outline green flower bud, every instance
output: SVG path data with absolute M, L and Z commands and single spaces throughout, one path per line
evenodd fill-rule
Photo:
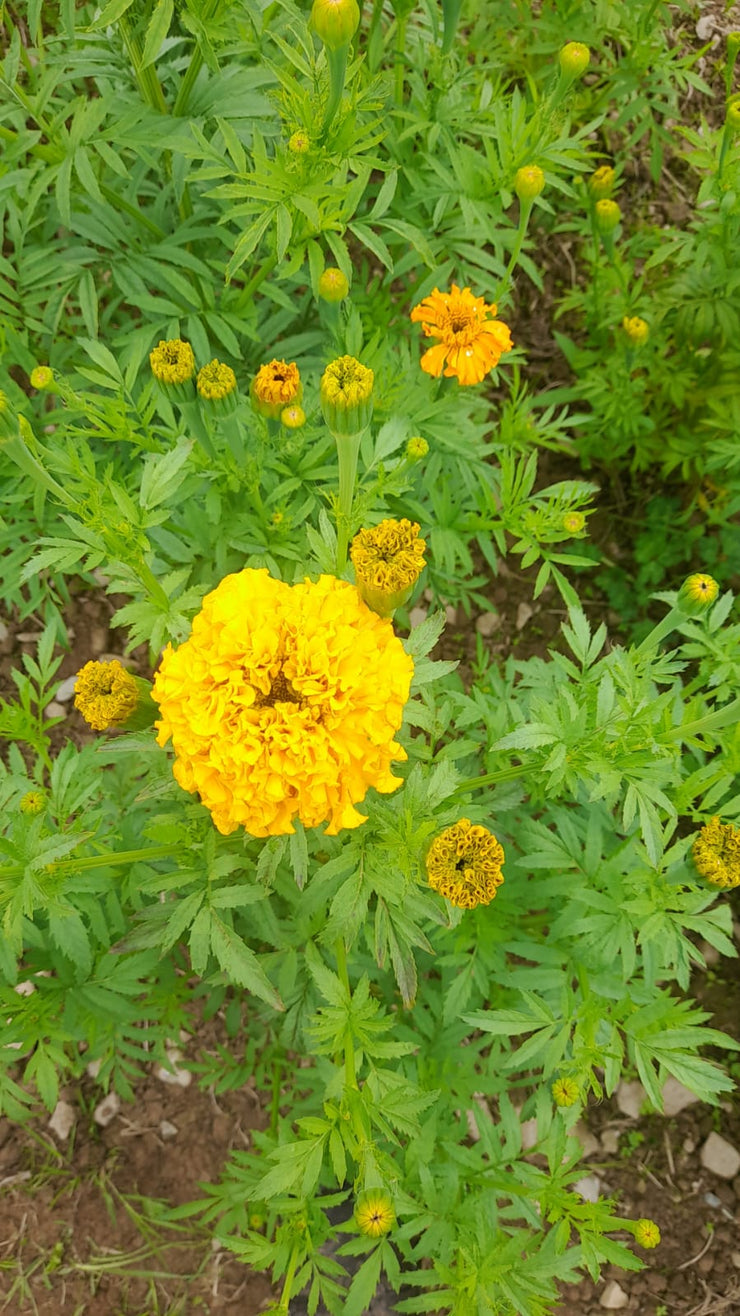
M 610 197 L 614 186 L 616 175 L 613 166 L 603 165 L 594 171 L 588 181 L 588 189 L 594 200 L 602 200 Z
M 677 604 L 682 610 L 690 615 L 699 615 L 706 611 L 717 599 L 719 592 L 719 586 L 715 579 L 709 575 L 701 573 L 695 573 L 686 578 L 679 592 Z
M 515 175 L 514 186 L 515 191 L 520 201 L 532 201 L 542 192 L 545 185 L 545 177 L 541 168 L 535 165 L 521 167 Z
M 619 205 L 611 199 L 601 199 L 595 205 L 596 226 L 602 234 L 609 234 L 614 231 L 621 221 L 621 211 Z
M 344 355 L 328 365 L 322 377 L 320 391 L 322 409 L 325 421 L 333 434 L 348 437 L 360 434 L 369 423 L 372 415 L 374 373 L 350 355 Z
M 329 303 L 339 303 L 347 297 L 349 290 L 349 283 L 343 272 L 335 267 L 329 267 L 324 270 L 319 279 L 318 287 L 319 295 L 323 300 Z
M 360 11 L 356 0 L 314 0 L 311 15 L 311 23 L 316 33 L 327 48 L 332 51 L 337 50 L 349 44 L 358 28 L 360 21 Z
M 569 42 L 559 52 L 559 63 L 562 73 L 571 80 L 578 78 L 584 73 L 590 61 L 590 52 L 587 46 L 579 42 Z

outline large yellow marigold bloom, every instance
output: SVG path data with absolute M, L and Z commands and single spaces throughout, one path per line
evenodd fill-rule
M 692 846 L 692 853 L 696 867 L 701 875 L 714 885 L 727 889 L 740 886 L 740 828 L 728 823 L 723 824 L 718 816 L 714 816 L 700 831 Z
M 414 665 L 390 626 L 367 608 L 354 586 L 329 576 L 291 586 L 270 577 L 266 569 L 247 569 L 225 578 L 204 600 L 188 641 L 175 650 L 167 646 L 151 694 L 159 705 L 158 740 L 163 746 L 171 736 L 175 752 L 174 775 L 183 789 L 199 793 L 221 834 L 230 834 L 241 824 L 254 837 L 292 833 L 294 818 L 310 828 L 328 820 L 327 835 L 366 821 L 356 808 L 370 787 L 389 793 L 401 783 L 391 772 L 391 761 L 407 758 L 402 746 L 394 740 L 409 692 Z
M 462 818 L 435 838 L 426 856 L 426 869 L 430 886 L 460 908 L 469 909 L 481 904 L 486 905 L 494 898 L 503 879 L 501 866 L 504 861 L 504 851 L 495 836 L 483 826 L 471 824 L 468 819 Z
M 443 293 L 436 289 L 411 311 L 411 321 L 421 323 L 425 336 L 441 340 L 425 352 L 420 363 L 423 370 L 437 378 L 444 372 L 446 377 L 456 377 L 461 385 L 479 384 L 498 362 L 502 354 L 510 350 L 513 345 L 508 326 L 502 321 L 488 318 L 490 312 L 495 317 L 497 306 L 486 304 L 483 298 L 474 296 L 468 286 L 462 290 L 454 283 L 449 293 Z

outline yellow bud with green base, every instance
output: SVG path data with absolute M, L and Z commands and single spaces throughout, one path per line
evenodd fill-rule
M 585 71 L 590 61 L 590 50 L 585 44 L 578 42 L 569 42 L 559 52 L 559 64 L 562 74 L 570 80 L 574 80 L 580 77 Z
M 360 11 L 357 0 L 314 0 L 311 12 L 311 25 L 327 49 L 334 51 L 348 45 L 354 36 L 360 22 Z
M 701 615 L 715 602 L 719 594 L 719 586 L 716 580 L 708 574 L 702 573 L 695 573 L 686 578 L 678 594 L 677 605 L 681 610 L 689 615 Z
M 345 274 L 338 267 L 327 267 L 320 276 L 318 284 L 319 297 L 326 302 L 332 304 L 338 303 L 345 299 L 349 292 L 349 282 Z
M 598 200 L 594 208 L 597 228 L 602 235 L 611 234 L 617 227 L 621 220 L 621 211 L 619 205 L 611 199 Z
M 53 389 L 54 381 L 54 375 L 52 370 L 49 366 L 43 365 L 39 365 L 32 370 L 30 376 L 30 383 L 33 388 L 40 391 Z
M 541 168 L 535 165 L 521 167 L 515 175 L 514 188 L 517 196 L 521 202 L 532 201 L 541 194 L 545 185 L 545 176 Z
M 622 321 L 622 329 L 632 345 L 636 347 L 640 347 L 648 340 L 649 334 L 649 327 L 646 321 L 638 316 L 625 316 Z
M 612 166 L 602 165 L 594 171 L 588 181 L 588 189 L 590 194 L 596 201 L 609 198 L 613 190 L 616 179 L 616 172 Z
M 205 411 L 214 416 L 225 416 L 233 414 L 238 404 L 237 380 L 233 368 L 215 359 L 198 372 L 196 384 L 198 395 Z
M 322 410 L 326 424 L 335 436 L 352 436 L 360 434 L 369 423 L 372 416 L 374 373 L 352 356 L 344 355 L 328 365 L 322 377 L 320 390 Z

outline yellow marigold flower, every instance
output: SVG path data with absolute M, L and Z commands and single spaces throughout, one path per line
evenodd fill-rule
M 649 336 L 649 327 L 646 321 L 638 316 L 625 317 L 622 319 L 622 327 L 626 335 L 634 346 L 642 346 L 647 340 Z
M 740 885 L 740 828 L 728 823 L 723 824 L 718 816 L 714 816 L 700 831 L 692 847 L 692 854 L 697 870 L 707 881 L 724 889 L 734 888 Z
M 406 455 L 409 460 L 417 461 L 422 459 L 429 453 L 429 443 L 421 436 L 413 436 L 408 441 L 406 447 Z
M 289 429 L 299 429 L 305 424 L 306 418 L 305 412 L 301 406 L 294 404 L 283 409 L 280 414 L 280 419 L 283 426 Z
M 169 392 L 177 400 L 190 400 L 193 395 L 192 381 L 196 368 L 193 350 L 188 342 L 178 339 L 161 340 L 156 348 L 151 351 L 149 359 L 152 371 L 159 384 Z
M 488 318 L 489 312 L 495 317 L 497 306 L 486 304 L 483 298 L 474 296 L 468 286 L 462 290 L 454 283 L 449 293 L 443 293 L 436 289 L 410 312 L 411 322 L 420 322 L 425 336 L 440 340 L 421 357 L 421 369 L 437 378 L 444 370 L 445 377 L 456 377 L 461 385 L 479 384 L 499 360 L 513 346 L 508 326 L 502 321 Z
M 136 679 L 126 670 L 118 660 L 108 662 L 90 661 L 79 672 L 76 679 L 74 705 L 93 729 L 100 731 L 123 725 L 135 711 L 139 703 L 140 693 Z
M 224 400 L 235 393 L 237 386 L 236 375 L 230 366 L 213 359 L 209 364 L 201 368 L 197 376 L 196 384 L 198 393 L 202 399 L 215 402 Z
M 322 409 L 325 421 L 334 435 L 349 436 L 359 434 L 369 423 L 372 413 L 374 372 L 350 355 L 345 355 L 330 363 L 322 376 L 320 390 Z
M 501 868 L 504 858 L 503 849 L 494 835 L 483 826 L 471 824 L 468 819 L 463 818 L 435 838 L 426 856 L 426 866 L 429 884 L 453 904 L 466 910 L 481 904 L 486 905 L 493 900 L 503 879 Z
M 514 184 L 515 191 L 520 201 L 531 201 L 541 194 L 545 185 L 545 175 L 540 167 L 534 165 L 521 167 L 515 175 Z
M 314 0 L 311 15 L 312 26 L 323 43 L 332 51 L 348 44 L 354 35 L 360 23 L 360 10 L 356 0 Z
M 579 1087 L 576 1081 L 570 1078 L 563 1077 L 554 1081 L 551 1088 L 554 1101 L 560 1107 L 570 1107 L 576 1104 L 580 1096 L 580 1092 Z
M 719 586 L 716 580 L 709 575 L 701 573 L 695 573 L 686 578 L 679 593 L 677 602 L 679 606 L 689 613 L 701 613 L 713 604 L 719 595 Z
M 42 390 L 49 389 L 54 384 L 54 377 L 52 369 L 48 366 L 40 365 L 32 369 L 30 376 L 30 382 L 32 387 L 37 390 Z
M 24 814 L 32 816 L 40 814 L 43 810 L 45 806 L 45 797 L 43 793 L 39 791 L 29 791 L 23 795 L 20 801 L 20 811 Z
M 603 199 L 596 202 L 594 209 L 597 227 L 602 234 L 609 234 L 617 227 L 621 220 L 621 209 L 616 201 L 609 199 Z
M 305 154 L 310 148 L 310 138 L 306 132 L 302 130 L 298 130 L 291 135 L 288 141 L 288 149 L 295 154 Z
M 364 601 L 381 617 L 388 617 L 407 600 L 425 565 L 424 552 L 427 544 L 419 536 L 420 525 L 406 520 L 385 519 L 372 529 L 361 529 L 352 542 L 350 556 L 354 566 L 357 586 Z
M 300 401 L 302 390 L 299 371 L 295 363 L 287 363 L 283 360 L 274 359 L 269 363 L 261 366 L 251 385 L 250 395 L 254 409 L 263 416 L 269 419 L 278 419 L 285 408 Z
M 320 276 L 318 286 L 319 296 L 329 303 L 338 303 L 347 297 L 349 290 L 349 283 L 345 274 L 338 267 L 327 267 Z
M 254 837 L 292 833 L 296 817 L 308 828 L 328 821 L 327 835 L 366 821 L 355 807 L 372 787 L 388 794 L 401 783 L 391 773 L 391 761 L 407 758 L 402 746 L 394 740 L 409 693 L 413 663 L 390 626 L 367 609 L 354 586 L 329 576 L 291 586 L 270 577 L 266 569 L 247 569 L 226 577 L 204 600 L 189 639 L 175 650 L 168 645 L 156 676 L 152 696 L 159 705 L 158 741 L 163 746 L 171 736 L 175 752 L 174 775 L 185 791 L 198 792 L 221 834 L 228 835 L 241 825 Z
M 646 1249 L 652 1249 L 659 1245 L 661 1241 L 661 1236 L 659 1226 L 652 1220 L 647 1218 L 643 1218 L 634 1223 L 634 1236 L 637 1243 L 642 1247 Z
M 585 527 L 586 519 L 583 513 L 579 511 L 571 511 L 563 515 L 562 520 L 562 525 L 568 534 L 577 534 Z
M 392 1200 L 389 1194 L 382 1189 L 377 1188 L 367 1190 L 361 1193 L 356 1200 L 354 1212 L 355 1220 L 361 1233 L 376 1238 L 388 1232 L 395 1223 L 395 1214 Z
M 585 44 L 578 42 L 569 42 L 559 51 L 559 63 L 562 73 L 570 79 L 576 79 L 584 73 L 590 61 L 590 50 Z
M 616 179 L 616 173 L 614 167 L 607 165 L 602 165 L 596 169 L 589 179 L 588 184 L 589 191 L 595 200 L 608 199 L 611 195 Z

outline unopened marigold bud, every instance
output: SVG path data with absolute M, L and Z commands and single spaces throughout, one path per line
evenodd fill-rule
M 734 98 L 727 106 L 725 123 L 732 132 L 736 132 L 740 131 L 740 98 Z
M 649 336 L 649 327 L 645 320 L 638 316 L 632 316 L 630 317 L 624 317 L 622 321 L 622 327 L 626 335 L 632 344 L 636 346 L 642 346 L 647 340 Z
M 150 363 L 153 374 L 160 385 L 175 401 L 192 401 L 194 394 L 193 380 L 196 370 L 196 365 L 192 347 L 188 342 L 178 339 L 160 341 L 150 354 Z
M 238 404 L 236 375 L 231 367 L 214 359 L 198 372 L 196 383 L 198 395 L 213 414 L 227 415 L 233 413 Z
M 43 390 L 51 388 L 54 382 L 54 377 L 52 369 L 48 366 L 40 365 L 31 370 L 30 381 L 32 387 L 37 390 Z
M 140 701 L 140 688 L 136 678 L 127 671 L 117 659 L 108 662 L 90 661 L 78 672 L 76 680 L 74 705 L 93 729 L 99 731 L 121 726 L 135 713 Z
M 299 429 L 305 424 L 306 418 L 305 412 L 301 406 L 294 404 L 283 409 L 280 414 L 280 419 L 283 426 L 289 429 Z
M 385 519 L 373 528 L 360 530 L 353 540 L 350 550 L 358 590 L 365 603 L 381 617 L 391 617 L 394 611 L 407 601 L 425 565 L 424 552 L 427 544 L 419 536 L 419 525 L 408 520 Z
M 328 267 L 323 272 L 319 279 L 318 287 L 319 295 L 325 301 L 331 303 L 338 303 L 348 296 L 349 288 L 349 283 L 345 275 L 338 267 Z
M 304 130 L 298 130 L 291 135 L 288 141 L 288 149 L 294 154 L 305 154 L 310 148 L 310 137 Z
M 296 364 L 275 359 L 269 363 L 261 366 L 251 385 L 250 396 L 253 408 L 261 415 L 269 419 L 279 419 L 284 409 L 300 401 L 302 390 L 299 371 Z
M 621 211 L 619 205 L 612 199 L 603 199 L 596 202 L 594 209 L 597 226 L 601 234 L 609 234 L 615 230 L 621 220 Z
M 724 825 L 718 816 L 714 816 L 699 832 L 692 846 L 692 855 L 698 872 L 710 883 L 724 889 L 730 889 L 740 886 L 740 828 L 728 823 Z
M 429 443 L 421 436 L 412 436 L 408 441 L 406 447 L 406 455 L 409 460 L 418 461 L 423 459 L 429 453 Z
M 731 59 L 737 57 L 738 51 L 740 51 L 740 31 L 732 31 L 727 34 L 727 49 L 728 55 Z
M 661 1241 L 661 1236 L 659 1227 L 653 1220 L 645 1218 L 637 1221 L 634 1226 L 634 1236 L 637 1243 L 642 1247 L 646 1249 L 652 1249 L 659 1245 Z
M 351 41 L 360 23 L 360 11 L 356 0 L 314 0 L 311 15 L 312 26 L 324 45 L 330 50 L 337 50 L 346 45 Z
M 43 793 L 39 791 L 29 791 L 21 798 L 19 807 L 21 812 L 26 815 L 35 816 L 41 813 L 45 806 L 45 797 Z
M 360 1232 L 371 1237 L 379 1237 L 389 1231 L 395 1223 L 395 1214 L 391 1197 L 385 1190 L 377 1188 L 367 1190 L 359 1194 L 356 1200 L 354 1212 L 354 1217 Z
M 545 177 L 541 167 L 534 165 L 521 167 L 517 170 L 514 181 L 514 189 L 520 201 L 532 201 L 543 191 L 545 184 Z
M 579 511 L 572 511 L 564 514 L 562 518 L 562 528 L 569 534 L 574 535 L 579 533 L 585 527 L 586 521 L 585 515 Z
M 585 44 L 578 42 L 569 42 L 559 51 L 559 65 L 563 74 L 570 79 L 576 79 L 584 73 L 590 61 L 590 50 Z
M 715 602 L 719 593 L 719 586 L 715 579 L 709 575 L 701 573 L 695 573 L 686 578 L 679 592 L 677 603 L 680 608 L 692 615 L 699 615 Z
M 551 1089 L 554 1101 L 560 1107 L 570 1107 L 574 1105 L 578 1102 L 580 1096 L 580 1092 L 578 1084 L 574 1079 L 563 1077 L 554 1081 Z
M 593 172 L 588 181 L 588 188 L 591 195 L 596 201 L 609 198 L 613 190 L 616 178 L 616 173 L 614 167 L 607 165 L 602 165 Z
M 374 372 L 352 356 L 344 355 L 328 365 L 322 377 L 320 390 L 323 415 L 328 426 L 334 435 L 351 436 L 361 433 L 369 423 L 372 416 Z

